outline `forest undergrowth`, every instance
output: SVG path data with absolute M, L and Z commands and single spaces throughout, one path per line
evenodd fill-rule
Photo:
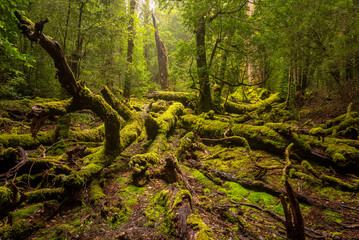
M 182 103 L 176 102 L 179 94 L 162 92 L 146 95 L 150 98 L 131 99 L 129 105 L 135 113 L 146 112 L 162 126 L 154 133 L 142 131 L 133 143 L 114 159 L 104 153 L 104 127 L 102 121 L 90 111 L 85 110 L 54 116 L 31 122 L 29 118 L 34 109 L 62 102 L 51 99 L 1 101 L 0 143 L 2 147 L 0 155 L 1 171 L 0 204 L 1 216 L 0 233 L 1 239 L 284 239 L 288 233 L 288 218 L 283 206 L 287 200 L 286 195 L 285 181 L 289 182 L 296 195 L 304 222 L 304 231 L 307 239 L 355 239 L 359 238 L 358 165 L 359 149 L 358 135 L 359 113 L 353 110 L 355 106 L 338 106 L 334 116 L 325 115 L 330 104 L 326 104 L 321 108 L 313 108 L 308 104 L 299 109 L 289 108 L 279 101 L 266 105 L 266 100 L 274 96 L 261 89 L 248 88 L 246 92 L 249 103 L 240 103 L 242 96 L 234 93 L 231 100 L 247 110 L 240 114 L 216 114 L 212 111 L 199 115 L 190 108 L 191 104 L 183 100 L 191 96 L 184 94 L 181 99 Z M 122 118 L 122 129 L 127 125 Z M 168 94 L 172 95 L 173 101 L 169 100 Z M 34 127 L 38 130 L 35 137 Z

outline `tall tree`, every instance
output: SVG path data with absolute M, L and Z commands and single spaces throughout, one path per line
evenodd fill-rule
M 88 1 L 89 0 L 81 0 L 79 4 L 79 14 L 77 28 L 77 32 L 76 47 L 74 50 L 71 55 L 70 64 L 72 70 L 75 75 L 76 78 L 79 78 L 80 72 L 80 66 L 81 60 L 83 57 L 83 43 L 84 37 L 82 33 L 82 27 L 83 15 L 85 6 Z M 70 10 L 70 6 L 69 4 L 69 8 Z M 65 47 L 65 43 L 64 41 L 64 45 Z
M 129 9 L 130 18 L 128 28 L 127 53 L 127 69 L 124 84 L 124 92 L 123 94 L 125 98 L 129 98 L 131 93 L 131 82 L 133 74 L 132 72 L 133 70 L 133 61 L 134 41 L 135 32 L 134 23 L 134 18 L 135 14 L 136 2 L 135 0 L 130 0 L 130 4 Z
M 205 112 L 211 110 L 218 110 L 218 108 L 214 102 L 212 95 L 210 76 L 210 67 L 207 60 L 207 50 L 208 48 L 207 43 L 208 42 L 207 31 L 209 28 L 212 35 L 221 35 L 222 27 L 221 22 L 225 21 L 223 18 L 229 19 L 234 16 L 240 18 L 244 17 L 241 10 L 246 7 L 248 0 L 238 1 L 205 1 L 203 0 L 199 1 L 183 0 L 177 5 L 181 10 L 183 19 L 187 25 L 194 31 L 195 37 L 196 58 L 199 96 L 198 105 L 198 112 Z M 215 42 L 211 56 L 212 62 L 219 42 Z M 169 4 L 172 2 L 170 1 L 162 1 L 162 3 Z
M 155 29 L 155 37 L 157 53 L 158 64 L 159 66 L 158 78 L 158 82 L 160 85 L 162 90 L 168 89 L 170 88 L 170 84 L 168 80 L 168 60 L 167 51 L 165 46 L 159 35 L 159 31 L 157 26 L 156 21 L 154 14 L 152 14 L 153 25 Z

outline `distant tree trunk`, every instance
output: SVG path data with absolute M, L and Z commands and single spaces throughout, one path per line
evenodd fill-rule
M 144 40 L 144 56 L 146 61 L 147 69 L 147 70 L 151 70 L 149 68 L 150 59 L 149 52 L 149 43 L 148 38 L 150 34 L 151 31 L 148 26 L 149 25 L 150 17 L 150 0 L 145 0 L 143 11 L 144 13 L 144 25 L 146 32 L 146 36 Z
M 83 55 L 82 51 L 83 39 L 81 28 L 82 26 L 82 16 L 85 5 L 87 2 L 87 0 L 85 1 L 81 1 L 79 12 L 78 28 L 77 33 L 77 37 L 76 48 L 74 51 L 71 55 L 70 66 L 76 78 L 79 78 L 80 72 L 80 62 Z
M 199 20 L 195 33 L 196 43 L 197 65 L 197 69 L 200 88 L 198 107 L 198 112 L 206 112 L 210 110 L 214 109 L 214 105 L 213 100 L 211 95 L 211 91 L 209 78 L 207 66 L 206 52 L 205 37 L 206 32 L 205 29 L 206 25 L 205 18 L 201 17 Z
M 168 89 L 170 88 L 170 84 L 168 81 L 168 62 L 167 51 L 164 44 L 159 35 L 159 32 L 156 24 L 156 20 L 154 15 L 152 13 L 152 16 L 153 24 L 156 30 L 155 33 L 155 38 L 156 44 L 157 54 L 159 69 L 158 78 L 158 82 L 160 85 L 162 90 Z
M 292 84 L 292 79 L 291 75 L 292 67 L 289 67 L 288 78 L 288 87 L 287 91 L 286 106 L 288 106 L 290 102 L 290 101 Z
M 222 56 L 221 57 L 221 63 L 218 75 L 221 80 L 225 79 L 227 65 L 227 61 L 229 53 L 228 50 L 224 50 L 224 52 Z M 221 104 L 221 98 L 224 85 L 223 81 L 218 81 L 215 86 L 216 86 L 214 89 L 214 102 L 217 106 Z M 226 44 L 228 41 L 227 39 Z
M 63 43 L 63 50 L 65 54 L 66 52 L 66 43 L 68 34 L 68 30 L 69 22 L 71 11 L 71 0 L 69 0 L 68 3 L 69 3 L 68 6 L 67 16 L 66 18 L 65 33 Z
M 131 16 L 129 23 L 128 30 L 129 34 L 128 36 L 127 57 L 127 63 L 128 65 L 125 77 L 124 88 L 124 94 L 123 94 L 125 98 L 129 98 L 131 93 L 131 84 L 133 68 L 133 59 L 134 41 L 134 37 L 135 33 L 134 28 L 134 17 L 136 5 L 136 1 L 135 0 L 131 0 L 130 3 L 129 12 Z

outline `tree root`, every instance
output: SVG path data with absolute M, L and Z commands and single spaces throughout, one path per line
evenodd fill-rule
M 0 181 L 2 181 L 8 179 L 16 174 L 29 160 L 26 153 L 24 149 L 20 147 L 17 147 L 18 151 L 20 152 L 21 160 L 17 165 L 13 167 L 8 171 L 5 173 L 0 174 Z

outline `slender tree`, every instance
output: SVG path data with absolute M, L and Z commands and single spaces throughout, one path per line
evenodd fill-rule
M 134 19 L 136 5 L 136 1 L 135 0 L 131 0 L 130 3 L 129 10 L 130 18 L 128 28 L 127 52 L 127 70 L 125 78 L 124 87 L 124 92 L 123 94 L 125 98 L 129 98 L 131 93 L 131 82 L 133 74 L 132 72 L 133 68 L 133 61 L 134 41 L 135 32 Z
M 159 66 L 158 78 L 158 82 L 160 85 L 162 90 L 168 89 L 170 88 L 170 84 L 168 80 L 168 60 L 167 51 L 165 46 L 159 35 L 159 31 L 157 26 L 156 21 L 154 14 L 152 14 L 153 25 L 155 29 L 155 37 L 157 53 L 158 64 Z

